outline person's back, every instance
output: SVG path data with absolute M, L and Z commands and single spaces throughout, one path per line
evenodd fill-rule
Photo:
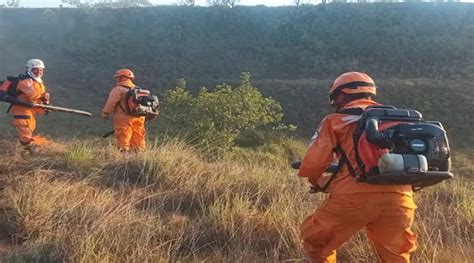
M 349 101 L 339 112 L 328 114 L 317 132 L 318 141 L 313 137 L 314 143 L 310 146 L 300 169 L 300 175 L 307 177 L 313 185 L 317 185 L 322 188 L 328 179 L 320 176 L 333 161 L 333 151 L 338 145 L 344 151 L 347 156 L 351 166 L 357 171 L 360 170 L 356 158 L 353 134 L 357 127 L 357 122 L 360 116 L 344 113 L 345 110 L 352 109 L 364 109 L 369 106 L 380 105 L 372 99 L 364 98 Z M 373 185 L 357 182 L 349 170 L 347 165 L 344 165 L 329 185 L 327 192 L 332 194 L 341 193 L 380 192 L 392 192 L 404 194 L 410 196 L 412 195 L 412 187 L 409 185 Z
M 416 236 L 411 232 L 410 228 L 413 222 L 415 205 L 412 198 L 412 185 L 374 185 L 358 182 L 353 175 L 359 168 L 356 159 L 354 143 L 354 132 L 357 127 L 359 116 L 347 113 L 354 109 L 364 109 L 369 106 L 379 105 L 372 98 L 376 93 L 376 88 L 372 79 L 364 73 L 354 72 L 348 72 L 338 77 L 331 86 L 330 93 L 331 105 L 336 109 L 336 113 L 329 114 L 321 123 L 314 136 L 300 167 L 299 176 L 308 178 L 310 183 L 331 195 L 316 212 L 304 221 L 301 228 L 304 247 L 308 255 L 315 262 L 336 262 L 336 250 L 354 234 L 365 226 L 379 258 L 384 262 L 409 262 L 410 253 L 416 249 Z M 323 175 L 328 166 L 335 160 L 335 156 L 344 163 L 333 177 Z

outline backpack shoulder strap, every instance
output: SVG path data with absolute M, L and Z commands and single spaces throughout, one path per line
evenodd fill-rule
M 133 88 L 125 85 L 116 85 L 122 87 L 123 87 L 129 90 L 133 90 L 131 89 Z
M 336 147 L 332 150 L 336 153 L 340 155 L 340 158 L 338 164 L 336 168 L 332 173 L 331 177 L 325 185 L 319 189 L 318 190 L 325 192 L 329 187 L 331 183 L 335 178 L 344 165 L 347 165 L 348 169 L 351 174 L 351 175 L 355 177 L 355 171 L 350 162 L 348 159 L 346 154 L 342 148 L 339 143 L 338 143 Z
M 360 108 L 346 108 L 348 109 L 344 109 L 336 113 L 342 114 L 355 115 L 362 115 L 364 113 L 364 109 Z
M 130 87 L 125 85 L 118 85 L 116 86 L 122 87 L 128 89 L 128 90 L 125 96 L 125 103 L 127 103 L 128 98 L 130 95 L 129 96 L 130 91 L 134 90 Z M 118 101 L 115 107 L 119 106 L 118 107 L 125 113 L 128 113 L 128 111 L 122 106 L 121 101 Z
M 339 144 L 335 149 L 336 152 L 341 156 L 340 160 L 344 161 L 344 162 L 347 166 L 350 173 L 353 177 L 356 177 L 356 172 L 354 168 L 350 162 L 345 152 Z
M 365 109 L 361 108 L 349 108 L 341 110 L 339 113 L 344 114 L 360 116 L 362 117 L 358 122 L 357 128 L 355 130 L 353 134 L 353 145 L 355 152 L 356 161 L 359 166 L 361 170 L 362 174 L 364 174 L 364 165 L 361 160 L 359 156 L 358 145 L 358 141 L 360 137 L 361 133 L 361 129 L 364 125 L 363 126 L 364 119 L 363 117 L 366 110 L 373 108 L 395 108 L 392 106 L 378 105 L 374 105 L 366 108 Z M 350 173 L 353 177 L 358 179 L 357 175 L 356 170 L 352 165 L 342 147 L 338 147 L 338 152 L 345 161 L 347 165 L 348 169 Z

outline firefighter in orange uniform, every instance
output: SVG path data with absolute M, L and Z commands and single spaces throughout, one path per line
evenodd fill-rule
M 133 72 L 128 69 L 119 69 L 114 75 L 116 82 L 115 86 L 110 93 L 107 101 L 102 111 L 102 117 L 107 120 L 111 112 L 114 112 L 114 133 L 118 143 L 119 149 L 122 151 L 127 151 L 131 149 L 137 151 L 145 149 L 145 117 L 139 116 L 131 116 L 127 114 L 126 95 L 129 90 L 135 88 L 136 86 L 133 82 L 135 77 Z
M 26 75 L 18 83 L 16 89 L 19 94 L 18 99 L 27 102 L 49 104 L 49 93 L 46 93 L 46 88 L 42 79 L 45 67 L 43 61 L 36 59 L 30 59 L 26 65 Z M 35 143 L 33 133 L 36 127 L 36 120 L 35 115 L 39 113 L 44 113 L 44 110 L 17 105 L 12 105 L 11 112 L 13 115 L 13 125 L 16 129 L 18 133 L 20 143 L 25 146 L 25 149 L 32 151 L 31 145 Z
M 360 171 L 354 149 L 353 133 L 357 126 L 358 116 L 343 113 L 348 109 L 365 108 L 372 105 L 379 105 L 372 99 L 376 94 L 376 87 L 374 82 L 368 75 L 358 72 L 349 72 L 339 76 L 331 85 L 329 93 L 331 104 L 337 112 L 327 115 L 321 122 L 315 134 L 299 169 L 299 176 L 307 178 L 310 183 L 330 195 L 317 209 L 314 213 L 305 219 L 301 226 L 301 233 L 304 249 L 312 262 L 336 262 L 336 250 L 340 247 L 358 231 L 365 228 L 378 257 L 381 262 L 410 262 L 410 254 L 415 251 L 417 244 L 417 237 L 411 230 L 414 218 L 415 204 L 412 197 L 412 185 L 376 185 L 358 182 L 350 170 Z M 328 185 L 328 177 L 323 175 L 326 169 L 334 160 L 335 155 L 339 155 L 342 151 L 349 164 L 343 165 Z

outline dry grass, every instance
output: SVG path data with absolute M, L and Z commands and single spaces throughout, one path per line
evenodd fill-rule
M 198 151 L 177 140 L 160 143 L 142 153 L 123 156 L 108 142 L 90 140 L 66 142 L 65 147 L 49 148 L 36 156 L 25 156 L 18 153 L 13 143 L 0 140 L 1 154 L 12 153 L 11 162 L 1 164 L 0 175 L 5 185 L 0 198 L 0 228 L 9 234 L 15 248 L 2 258 L 4 262 L 197 262 L 241 262 L 302 261 L 303 257 L 298 234 L 300 222 L 309 214 L 324 196 L 306 194 L 306 184 L 298 179 L 288 167 L 288 161 L 303 152 L 304 146 L 297 141 L 283 140 L 276 144 L 264 146 L 257 150 L 241 149 L 218 161 L 207 162 Z M 420 238 L 420 247 L 414 256 L 414 262 L 468 262 L 473 257 L 474 211 L 472 178 L 474 166 L 469 156 L 458 155 L 454 160 L 458 179 L 424 190 L 417 195 L 418 208 L 415 228 Z M 342 262 L 375 262 L 374 257 L 364 234 L 358 234 L 340 250 L 339 257 Z

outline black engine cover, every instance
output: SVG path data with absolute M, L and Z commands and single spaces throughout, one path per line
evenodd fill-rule
M 431 171 L 449 171 L 451 167 L 450 156 L 450 150 L 448 141 L 445 130 L 441 126 L 431 122 L 419 122 L 415 123 L 401 123 L 385 131 L 389 137 L 391 137 L 394 146 L 391 152 L 401 154 L 423 154 L 427 159 L 430 172 Z

